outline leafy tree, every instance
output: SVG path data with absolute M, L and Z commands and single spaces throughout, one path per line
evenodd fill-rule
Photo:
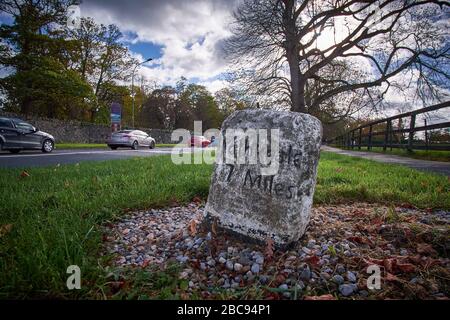
M 21 113 L 27 114 L 33 111 L 34 104 L 40 104 L 44 102 L 36 100 L 42 98 L 43 86 L 45 82 L 40 73 L 51 74 L 65 71 L 61 67 L 58 55 L 48 58 L 53 55 L 60 44 L 58 26 L 65 24 L 68 6 L 80 3 L 75 0 L 31 0 L 15 1 L 5 0 L 0 3 L 0 12 L 13 16 L 14 22 L 10 25 L 3 24 L 0 28 L 0 50 L 2 54 L 0 58 L 1 65 L 14 69 L 15 74 L 0 81 L 1 88 L 6 91 L 10 100 L 18 104 Z M 87 93 L 88 92 L 79 88 L 84 87 L 72 73 L 61 75 L 64 84 L 56 85 L 54 89 L 64 89 L 68 93 L 67 83 L 72 83 L 77 87 L 76 91 Z M 56 113 L 55 109 L 48 113 Z
M 79 72 L 82 78 L 89 82 L 92 87 L 97 102 L 91 107 L 90 114 L 90 120 L 94 122 L 97 111 L 103 108 L 107 108 L 116 93 L 110 88 L 114 88 L 117 81 L 125 81 L 130 80 L 132 69 L 137 62 L 132 58 L 128 49 L 120 41 L 122 34 L 116 25 L 98 25 L 90 18 L 81 18 L 79 27 L 74 30 L 69 31 L 69 37 L 75 41 L 75 51 L 73 68 Z
M 175 110 L 177 105 L 176 102 L 176 91 L 173 87 L 167 86 L 160 89 L 157 89 L 152 92 L 147 100 L 144 102 L 141 113 L 142 122 L 146 126 L 154 128 L 168 129 L 172 129 L 176 128 Z
M 214 96 L 217 105 L 219 109 L 226 117 L 235 111 L 244 109 L 250 105 L 250 102 L 239 96 L 239 95 L 236 91 L 229 88 L 224 88 L 217 91 Z

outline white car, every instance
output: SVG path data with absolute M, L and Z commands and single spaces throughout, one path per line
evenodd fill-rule
M 119 147 L 126 147 L 131 148 L 136 151 L 141 146 L 145 147 L 149 147 L 151 149 L 155 148 L 156 144 L 155 140 L 146 133 L 142 131 L 138 130 L 123 130 L 112 133 L 111 138 L 107 140 L 107 144 L 112 150 L 116 150 Z

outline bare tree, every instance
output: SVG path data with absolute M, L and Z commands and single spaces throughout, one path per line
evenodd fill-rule
M 412 72 L 421 98 L 437 98 L 437 87 L 448 86 L 448 66 L 449 51 L 446 28 L 439 24 L 448 10 L 448 2 L 427 0 L 298 0 L 243 0 L 234 12 L 235 21 L 232 25 L 233 35 L 225 43 L 224 48 L 233 65 L 239 66 L 234 75 L 255 94 L 262 94 L 289 106 L 292 111 L 324 115 L 330 121 L 336 121 L 369 105 L 376 106 L 391 85 L 399 85 L 398 80 L 406 72 Z

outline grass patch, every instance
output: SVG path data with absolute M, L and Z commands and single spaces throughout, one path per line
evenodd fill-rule
M 322 152 L 314 201 L 318 203 L 340 203 L 348 201 L 359 201 L 389 203 L 408 203 L 421 208 L 450 208 L 450 197 L 448 197 L 450 186 L 448 178 L 444 176 L 422 172 L 398 165 L 387 164 L 354 157 L 350 157 L 332 153 Z
M 115 219 L 127 211 L 187 202 L 196 196 L 207 198 L 212 165 L 173 165 L 168 155 L 156 157 L 98 162 L 83 162 L 78 165 L 28 169 L 29 177 L 20 177 L 21 169 L 0 169 L 0 298 L 48 297 L 69 298 L 100 298 L 111 295 L 105 292 L 111 271 L 106 267 L 109 257 L 100 257 L 98 253 L 103 238 L 98 225 Z M 366 201 L 396 203 L 409 203 L 419 207 L 450 208 L 450 186 L 447 177 L 419 172 L 408 168 L 323 152 L 321 156 L 314 203 L 335 203 L 353 201 Z M 133 298 L 177 297 L 175 288 L 186 284 L 177 282 L 170 274 L 156 276 L 146 296 L 131 294 Z M 68 291 L 65 285 L 67 277 L 66 268 L 73 264 L 80 266 L 82 273 L 82 290 Z M 153 292 L 160 288 L 169 288 L 157 295 Z
M 101 143 L 56 143 L 55 148 L 58 149 L 87 149 L 96 148 L 94 149 L 101 148 L 108 148 L 107 144 Z
M 159 147 L 163 148 L 161 147 L 174 147 L 178 144 L 156 144 L 157 149 Z
M 367 148 L 362 147 L 362 149 L 360 150 L 356 148 L 353 151 L 373 152 L 391 155 L 394 155 L 411 158 L 424 160 L 437 161 L 450 162 L 450 151 L 422 150 L 416 150 L 410 151 L 403 149 L 393 148 L 391 151 L 389 148 L 384 152 L 382 147 L 374 147 L 370 150 L 367 150 Z M 340 148 L 347 150 L 352 150 L 351 148 Z
M 175 202 L 187 202 L 195 196 L 205 197 L 208 193 L 211 169 L 205 165 L 189 165 L 177 166 L 172 164 L 169 156 L 143 158 L 95 163 L 86 162 L 75 165 L 47 168 L 33 168 L 28 170 L 30 177 L 20 178 L 20 170 L 0 170 L 0 225 L 12 225 L 10 232 L 0 238 L 0 297 L 10 296 L 23 297 L 32 295 L 56 297 L 68 295 L 94 295 L 101 279 L 96 253 L 101 242 L 101 235 L 98 229 L 99 224 L 116 217 L 130 209 L 165 206 Z M 77 264 L 83 271 L 84 291 L 70 293 L 65 286 L 66 268 L 72 264 Z
M 88 143 L 57 143 L 56 146 L 57 149 L 90 149 L 94 148 L 95 149 L 104 149 L 109 148 L 106 144 Z M 156 144 L 157 149 L 158 148 L 169 147 L 173 147 L 177 144 Z

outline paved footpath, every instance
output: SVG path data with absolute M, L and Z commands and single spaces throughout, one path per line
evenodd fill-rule
M 373 152 L 355 151 L 348 150 L 344 150 L 328 146 L 322 146 L 322 150 L 336 153 L 349 156 L 359 157 L 380 162 L 398 164 L 410 167 L 411 168 L 424 171 L 429 171 L 440 174 L 445 175 L 450 177 L 450 162 L 444 162 L 424 160 L 415 159 L 404 157 Z

